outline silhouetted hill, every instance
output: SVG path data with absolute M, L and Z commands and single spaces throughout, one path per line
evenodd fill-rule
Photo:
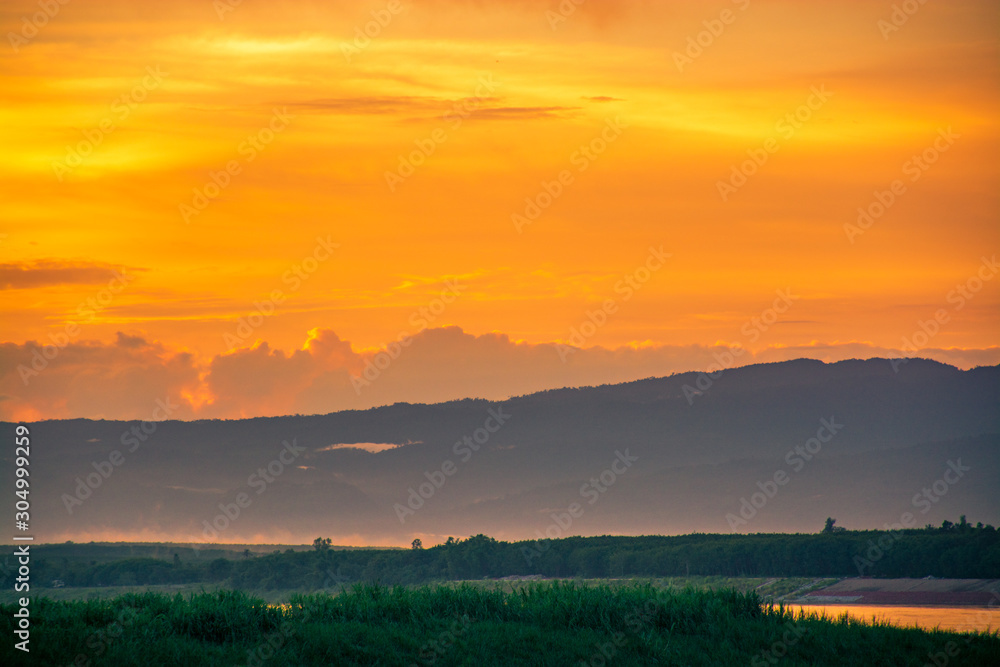
M 894 366 L 886 359 L 829 363 L 803 359 L 726 370 L 713 379 L 696 372 L 613 385 L 546 391 L 497 403 L 471 399 L 431 405 L 398 404 L 365 411 L 227 421 L 162 422 L 140 443 L 131 431 L 143 432 L 138 422 L 74 420 L 38 422 L 32 426 L 32 517 L 40 540 L 138 539 L 204 540 L 203 528 L 245 492 L 249 503 L 214 539 L 227 542 L 309 542 L 317 535 L 332 536 L 337 543 L 407 543 L 416 535 L 430 543 L 446 537 L 486 533 L 502 539 L 531 538 L 555 525 L 561 535 L 729 532 L 743 501 L 765 500 L 737 531 L 818 531 L 828 515 L 853 528 L 880 528 L 909 512 L 918 526 L 966 514 L 972 522 L 1000 523 L 1000 366 L 961 371 L 940 363 L 916 359 Z M 115 449 L 124 460 L 70 514 L 65 503 L 90 474 L 93 482 Z M 411 443 L 379 453 L 325 447 L 343 443 Z M 428 498 L 413 513 L 397 511 L 422 484 Z M 944 479 L 934 500 L 914 504 L 914 497 Z M 581 510 L 564 529 L 556 519 L 575 502 Z M 489 434 L 491 412 L 506 422 Z M 6 450 L 2 464 L 10 475 L 12 449 Z M 303 450 L 294 455 L 281 444 L 294 441 Z M 945 472 L 960 459 L 963 475 Z

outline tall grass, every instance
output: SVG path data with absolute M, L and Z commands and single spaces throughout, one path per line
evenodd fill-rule
M 755 592 L 659 589 L 650 585 L 586 586 L 556 582 L 517 587 L 463 585 L 415 588 L 358 585 L 337 596 L 301 595 L 279 608 L 235 590 L 171 597 L 155 594 L 131 594 L 104 601 L 32 601 L 32 651 L 29 657 L 14 649 L 9 638 L 0 651 L 2 664 L 81 665 L 329 665 L 712 665 L 741 664 L 824 665 L 865 664 L 924 665 L 934 654 L 958 651 L 949 664 L 1000 665 L 1000 633 L 963 634 L 900 628 L 842 618 L 830 621 L 763 602 Z M 2 607 L 5 636 L 12 637 L 14 607 Z

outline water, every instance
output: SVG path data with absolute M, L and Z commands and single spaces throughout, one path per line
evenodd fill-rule
M 875 617 L 900 627 L 911 627 L 915 625 L 924 629 L 933 629 L 937 627 L 943 630 L 951 630 L 963 632 L 994 630 L 1000 630 L 1000 607 L 913 607 L 876 605 L 792 605 L 797 614 L 801 609 L 813 613 L 819 613 L 835 619 L 847 612 L 849 617 L 869 622 Z

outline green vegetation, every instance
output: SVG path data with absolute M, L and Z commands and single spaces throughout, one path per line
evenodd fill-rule
M 1000 633 L 965 634 L 895 628 L 886 624 L 794 614 L 771 601 L 791 598 L 843 576 L 857 576 L 858 556 L 872 575 L 1000 578 L 1000 535 L 993 527 L 946 522 L 942 527 L 892 532 L 839 530 L 830 519 L 824 532 L 813 535 L 708 535 L 582 538 L 506 543 L 481 535 L 428 548 L 338 550 L 324 537 L 300 550 L 188 552 L 174 548 L 111 546 L 112 558 L 97 545 L 40 545 L 34 549 L 32 594 L 38 594 L 37 581 L 64 583 L 31 601 L 32 651 L 28 659 L 8 642 L 0 652 L 2 664 L 119 665 L 144 664 L 390 665 L 517 664 L 623 665 L 666 664 L 790 664 L 934 664 L 934 656 L 967 665 L 1000 664 Z M 578 579 L 573 582 L 494 581 L 500 577 L 529 575 Z M 12 637 L 14 605 L 2 604 L 4 629 Z M 422 582 L 450 582 L 436 587 L 417 587 Z M 159 592 L 133 592 L 149 585 Z
M 689 588 L 701 590 L 717 590 L 730 589 L 745 593 L 755 591 L 764 601 L 790 602 L 805 592 L 836 583 L 839 579 L 728 577 L 717 576 L 693 576 L 687 577 L 654 578 L 546 580 L 551 581 L 571 581 L 581 586 L 598 586 L 621 587 L 647 583 L 657 587 L 677 591 Z M 185 596 L 230 589 L 221 584 L 190 583 L 186 584 L 46 588 L 43 594 L 47 599 L 73 601 L 109 599 L 128 594 L 152 592 L 172 597 L 179 593 Z M 351 584 L 342 584 L 325 590 L 300 588 L 255 590 L 249 592 L 270 604 L 287 604 L 297 595 L 323 592 L 331 594 L 350 588 Z M 469 585 L 477 587 L 492 588 L 498 584 L 498 580 L 482 579 L 451 582 L 443 581 L 438 585 Z M 503 580 L 504 588 L 514 590 L 538 583 L 533 579 Z M 0 590 L 0 604 L 14 604 L 22 594 L 9 590 Z
M 791 534 L 651 536 L 635 537 L 573 537 L 556 540 L 506 543 L 481 535 L 428 548 L 336 550 L 320 537 L 306 552 L 289 549 L 262 555 L 230 553 L 231 557 L 189 560 L 185 556 L 156 558 L 131 558 L 108 561 L 53 558 L 44 545 L 34 548 L 33 581 L 49 585 L 56 579 L 69 587 L 83 587 L 200 584 L 254 591 L 291 590 L 334 590 L 355 582 L 405 584 L 532 575 L 560 578 L 656 578 L 690 576 L 758 577 L 835 577 L 858 576 L 895 577 L 1000 578 L 1000 533 L 991 526 L 973 526 L 964 522 L 933 528 L 887 531 L 830 530 L 817 534 Z M 3 586 L 13 587 L 14 569 L 10 569 Z
M 147 543 L 143 544 L 96 542 L 82 543 L 67 541 L 68 542 L 39 545 L 33 548 L 50 560 L 60 562 L 64 560 L 74 563 L 100 563 L 130 558 L 152 558 L 170 560 L 175 553 L 183 562 L 200 561 L 209 561 L 220 557 L 234 559 L 242 557 L 244 552 L 248 550 L 254 555 L 270 554 L 276 550 L 283 551 L 289 548 L 298 551 L 312 550 L 315 546 L 305 545 L 238 545 L 234 544 L 214 545 L 207 545 L 176 543 Z M 349 549 L 354 547 L 330 547 L 337 549 Z
M 517 587 L 461 585 L 411 589 L 359 584 L 336 596 L 297 596 L 288 607 L 274 607 L 241 592 L 223 591 L 188 596 L 126 595 L 107 601 L 56 602 L 44 598 L 32 600 L 31 655 L 26 656 L 5 642 L 0 652 L 2 664 L 117 665 L 181 664 L 188 665 L 543 665 L 697 665 L 750 664 L 815 665 L 873 664 L 922 665 L 938 654 L 956 650 L 962 665 L 995 665 L 1000 661 L 1000 633 L 964 634 L 906 629 L 846 619 L 829 621 L 763 603 L 755 592 L 661 589 L 646 585 L 585 587 L 567 582 Z M 5 635 L 12 636 L 14 607 L 0 608 Z

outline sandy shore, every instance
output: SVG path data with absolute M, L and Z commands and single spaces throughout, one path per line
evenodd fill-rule
M 987 607 L 1000 607 L 1000 579 L 892 579 L 848 578 L 818 590 L 812 591 L 795 600 L 796 604 L 841 604 L 906 606 Z

